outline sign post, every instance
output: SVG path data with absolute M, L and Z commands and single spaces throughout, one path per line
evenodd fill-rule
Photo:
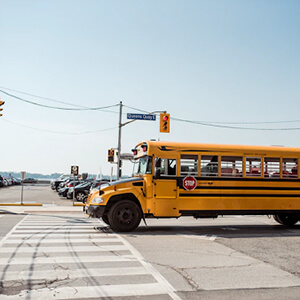
M 75 176 L 78 176 L 79 172 L 79 166 L 71 166 L 71 173 L 73 176 L 73 205 L 74 207 L 75 193 Z
M 23 205 L 23 181 L 26 177 L 26 173 L 27 172 L 23 171 L 21 173 L 21 205 Z

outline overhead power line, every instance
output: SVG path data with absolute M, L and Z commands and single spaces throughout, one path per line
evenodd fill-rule
M 300 120 L 275 121 L 263 122 L 224 122 L 202 121 L 196 121 L 179 118 L 173 117 L 171 115 L 171 119 L 177 121 L 206 126 L 221 128 L 228 129 L 244 130 L 265 131 L 283 131 L 296 130 L 300 130 L 300 127 L 284 128 L 268 128 L 248 127 L 234 126 L 230 126 L 230 124 L 233 125 L 250 125 L 269 124 L 290 123 L 300 122 Z M 143 110 L 124 105 L 126 107 L 140 112 L 149 113 L 148 111 Z
M 78 105 L 68 102 L 57 100 L 50 98 L 36 95 L 20 91 L 4 87 L 0 86 L 0 89 L 2 89 L 18 93 L 33 97 L 45 100 L 54 102 L 68 105 L 73 106 L 84 108 L 87 108 L 84 106 Z
M 16 96 L 0 89 L 0 93 L 1 92 L 7 95 L 23 102 L 25 102 L 33 105 L 42 107 L 47 108 L 60 110 L 71 111 L 97 111 L 102 110 L 113 107 L 119 106 L 119 104 L 117 104 L 101 107 L 89 107 L 71 108 L 63 107 L 51 106 L 43 104 L 42 104 L 32 101 Z
M 70 111 L 106 111 L 108 110 L 105 109 L 115 107 L 120 105 L 116 104 L 102 107 L 86 107 L 62 101 L 56 100 L 27 93 L 3 87 L 0 87 L 0 92 L 1 92 L 20 101 L 33 105 L 51 109 Z M 193 124 L 218 128 L 230 129 L 241 130 L 264 131 L 279 131 L 300 130 L 300 127 L 280 128 L 264 128 L 256 127 L 234 126 L 237 125 L 254 125 L 252 126 L 263 124 L 274 124 L 293 123 L 300 122 L 300 120 L 288 120 L 274 121 L 252 122 L 229 122 L 211 121 L 207 121 L 199 120 L 201 121 L 190 120 L 181 118 L 171 117 L 172 120 L 182 122 Z M 74 107 L 64 107 L 52 106 L 39 103 L 16 96 L 3 90 L 4 89 L 46 100 L 64 104 Z M 149 114 L 151 112 L 128 106 L 124 105 L 123 106 L 133 110 Z M 114 129 L 115 127 L 102 130 L 93 131 L 80 133 L 79 134 L 91 133 Z M 110 111 L 108 112 L 118 113 L 114 111 Z M 71 134 L 73 133 L 62 133 L 64 134 Z M 43 131 L 49 132 L 53 132 L 45 130 Z M 74 108 L 75 105 L 78 108 Z M 36 127 L 31 129 L 37 129 Z M 57 133 L 61 133 L 63 132 L 55 132 Z

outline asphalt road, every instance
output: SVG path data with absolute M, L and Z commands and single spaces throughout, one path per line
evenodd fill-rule
M 80 207 L 72 207 L 72 201 L 59 198 L 48 186 L 29 186 L 25 191 L 27 201 L 43 202 L 45 206 L 40 208 L 0 207 L 0 229 L 0 299 L 100 299 L 203 299 L 300 299 L 300 250 L 300 225 L 287 229 L 264 216 L 230 217 L 196 220 L 192 218 L 168 219 L 147 219 L 147 226 L 142 223 L 134 233 L 118 234 L 114 233 L 99 220 L 89 219 L 83 216 Z M 17 199 L 19 192 L 18 187 L 0 189 L 0 202 Z

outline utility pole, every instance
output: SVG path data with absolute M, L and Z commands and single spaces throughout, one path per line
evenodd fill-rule
M 119 123 L 119 128 L 118 145 L 117 163 L 117 180 L 119 180 L 121 175 L 121 162 L 120 158 L 121 154 L 121 129 L 123 125 L 122 124 L 122 101 L 120 101 L 120 106 Z

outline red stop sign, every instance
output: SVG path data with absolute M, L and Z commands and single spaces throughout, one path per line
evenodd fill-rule
M 189 190 L 190 190 L 190 191 L 195 189 L 197 185 L 197 181 L 195 177 L 191 176 L 186 176 L 183 180 L 183 185 L 184 189 Z

